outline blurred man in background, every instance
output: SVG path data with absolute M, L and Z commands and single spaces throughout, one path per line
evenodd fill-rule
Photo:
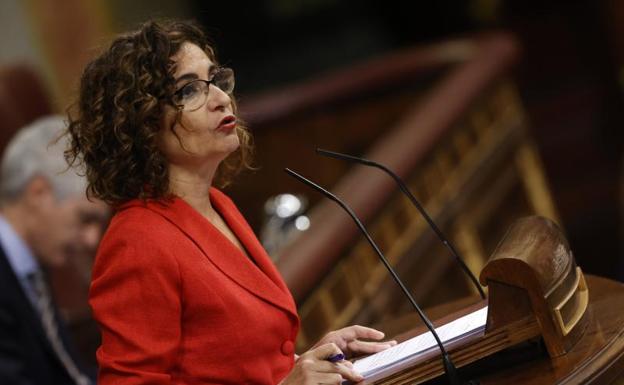
M 63 118 L 56 116 L 40 119 L 19 131 L 6 147 L 0 168 L 0 384 L 73 384 L 84 385 L 93 383 L 88 371 L 81 367 L 68 338 L 67 332 L 52 299 L 46 276 L 48 270 L 64 265 L 69 258 L 95 253 L 109 213 L 106 205 L 98 201 L 91 202 L 85 196 L 85 181 L 72 170 L 68 170 L 64 159 L 65 139 L 57 140 L 65 128 Z

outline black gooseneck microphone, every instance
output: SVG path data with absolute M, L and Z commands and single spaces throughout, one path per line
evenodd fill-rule
M 450 384 L 453 385 L 461 385 L 457 370 L 441 341 L 430 320 L 425 315 L 407 289 L 369 234 L 362 223 L 349 206 L 332 193 L 327 190 L 290 169 L 286 168 L 285 171 L 290 175 L 307 185 L 315 189 L 331 200 L 335 202 L 349 214 L 375 251 L 390 274 L 395 281 L 409 300 L 426 326 L 433 335 L 442 354 L 442 359 L 445 372 Z
M 380 169 L 392 177 L 399 187 L 402 192 L 407 196 L 440 240 L 448 249 L 460 265 L 463 271 L 467 274 L 478 291 L 482 299 L 486 298 L 484 291 L 474 275 L 467 266 L 454 247 L 429 216 L 420 203 L 410 191 L 402 179 L 392 171 L 382 164 L 366 159 L 353 156 L 317 148 L 316 152 L 321 155 L 343 160 L 351 161 Z

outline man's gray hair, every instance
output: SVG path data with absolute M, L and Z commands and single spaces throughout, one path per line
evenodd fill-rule
M 86 180 L 68 167 L 64 157 L 64 151 L 67 146 L 66 136 L 61 136 L 66 128 L 66 123 L 61 115 L 54 115 L 41 118 L 19 130 L 11 140 L 5 149 L 0 167 L 0 202 L 6 202 L 13 201 L 19 198 L 30 181 L 37 176 L 44 177 L 51 185 L 58 199 L 63 199 L 71 195 L 85 194 Z

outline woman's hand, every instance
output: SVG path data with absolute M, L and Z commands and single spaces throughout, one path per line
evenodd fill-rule
M 354 382 L 358 382 L 363 380 L 362 376 L 353 370 L 352 365 L 349 361 L 341 361 L 334 364 L 326 359 L 332 355 L 342 353 L 338 346 L 332 343 L 327 343 L 312 349 L 301 355 L 297 360 L 294 367 L 287 377 L 279 385 L 300 385 L 335 384 L 339 385 L 345 380 L 350 380 Z
M 362 341 L 358 339 L 381 340 L 384 336 L 383 332 L 370 328 L 357 325 L 353 325 L 329 333 L 322 338 L 315 346 L 331 343 L 335 344 L 339 349 L 347 355 L 347 357 L 352 357 L 356 355 L 369 354 L 379 352 L 396 345 L 395 340 L 379 342 L 372 341 Z

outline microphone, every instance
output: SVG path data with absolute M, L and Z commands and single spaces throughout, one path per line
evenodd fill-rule
M 378 168 L 385 172 L 394 179 L 400 189 L 410 200 L 440 240 L 447 248 L 451 253 L 462 269 L 468 276 L 478 291 L 482 299 L 486 298 L 484 291 L 476 278 L 459 255 L 455 248 L 433 221 L 413 194 L 409 190 L 403 180 L 395 173 L 382 164 L 366 159 L 317 148 L 316 152 L 321 155 L 343 160 L 355 162 L 368 166 Z
M 313 188 L 338 204 L 343 209 L 347 212 L 354 221 L 359 229 L 364 235 L 394 280 L 399 286 L 417 312 L 421 319 L 432 334 L 442 354 L 443 367 L 447 377 L 451 385 L 460 385 L 461 383 L 456 368 L 441 341 L 431 322 L 422 311 L 410 293 L 373 240 L 359 219 L 350 207 L 336 196 L 327 190 L 290 169 L 286 168 L 286 172 L 303 183 Z

